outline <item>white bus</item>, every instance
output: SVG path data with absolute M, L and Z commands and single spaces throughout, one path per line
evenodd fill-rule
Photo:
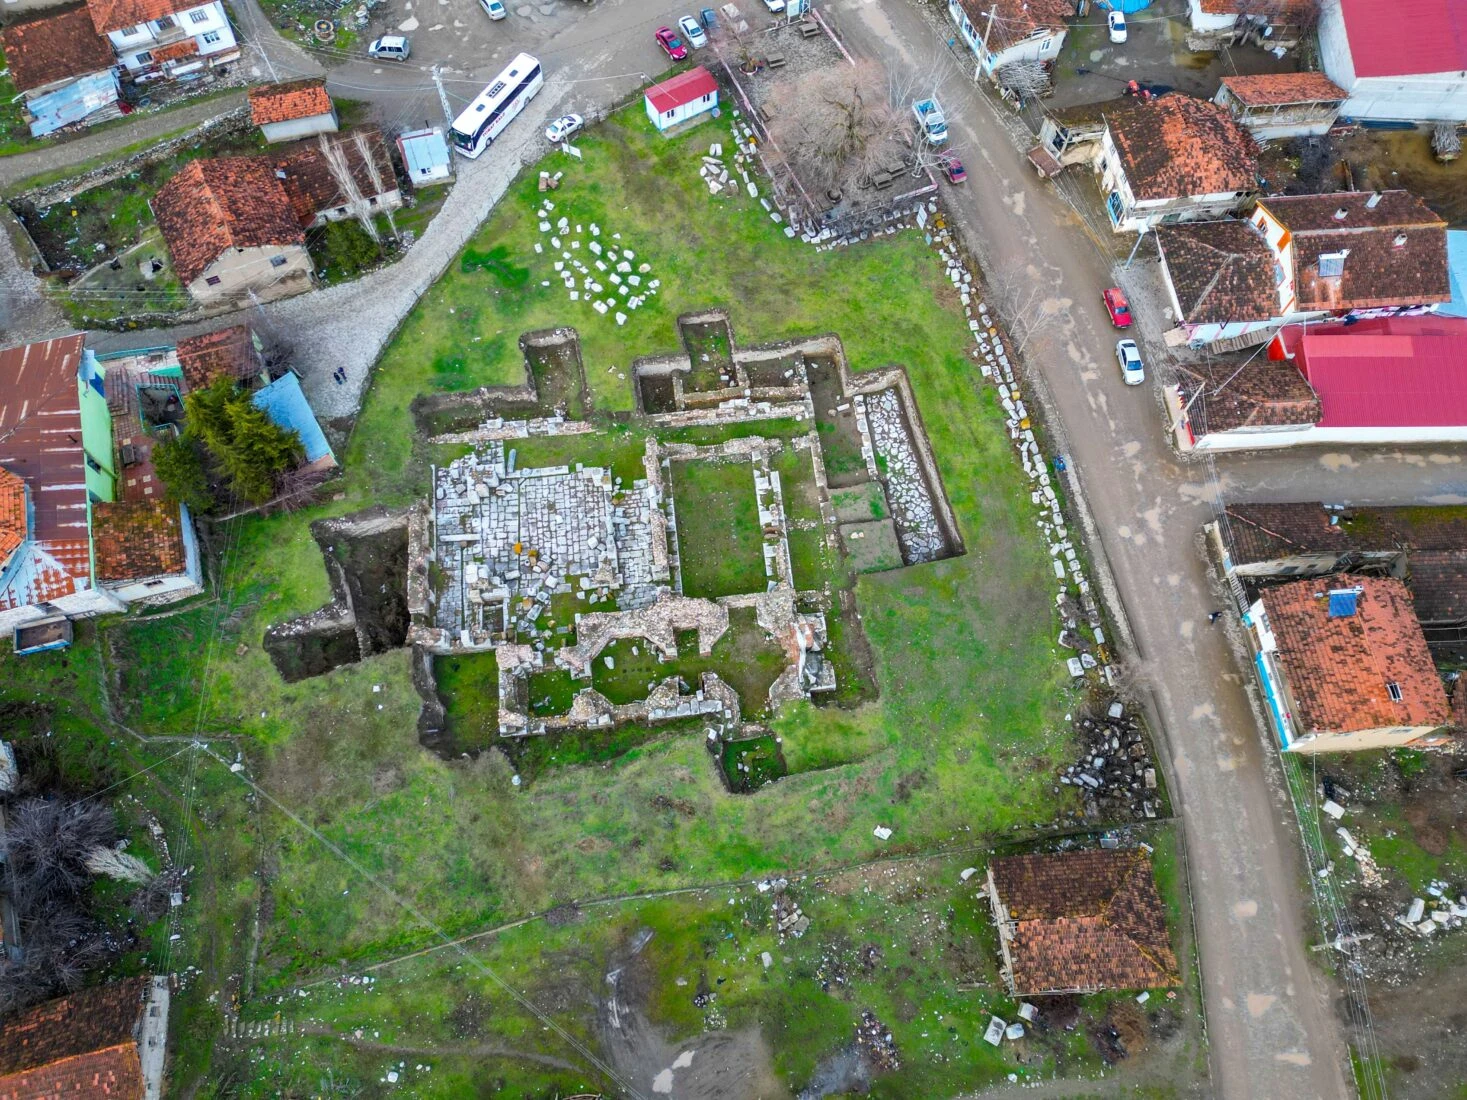
M 476 158 L 491 144 L 543 86 L 542 69 L 538 59 L 522 52 L 514 58 L 509 65 L 455 120 L 450 131 L 450 137 L 455 149 L 467 158 Z

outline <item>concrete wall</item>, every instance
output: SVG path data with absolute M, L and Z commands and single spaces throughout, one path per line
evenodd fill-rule
M 1215 14 L 1204 12 L 1201 7 L 1200 0 L 1189 0 L 1189 17 L 1191 29 L 1197 34 L 1212 35 L 1231 32 L 1237 22 L 1237 13 Z
M 45 609 L 33 604 L 0 612 L 0 635 L 8 635 L 15 627 L 58 612 L 73 618 L 84 618 L 125 611 L 125 605 L 113 595 L 103 590 L 90 588 L 81 592 L 51 601 Z
M 339 127 L 337 114 L 334 107 L 330 112 L 298 119 L 264 124 L 260 128 L 267 142 L 272 143 L 294 140 L 322 133 L 338 131 Z
M 313 265 L 308 252 L 302 244 L 229 250 L 223 254 L 188 286 L 191 296 L 202 304 L 220 303 L 231 298 L 245 304 L 251 300 L 250 290 L 262 302 L 301 292 L 310 288 Z M 285 263 L 278 265 L 271 263 L 277 257 L 284 257 Z M 214 285 L 208 283 L 212 277 L 220 281 Z

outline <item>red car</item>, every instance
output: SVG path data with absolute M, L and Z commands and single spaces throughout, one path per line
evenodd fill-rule
M 949 154 L 941 157 L 941 168 L 948 181 L 952 184 L 963 183 L 967 178 L 966 170 L 958 158 Z
M 1129 328 L 1132 323 L 1132 317 L 1127 300 L 1121 290 L 1113 287 L 1104 291 L 1103 300 L 1113 326 L 1119 329 Z
M 671 60 L 678 61 L 686 59 L 689 53 L 686 46 L 676 32 L 669 27 L 664 26 L 657 29 L 655 33 L 655 38 L 658 44 Z

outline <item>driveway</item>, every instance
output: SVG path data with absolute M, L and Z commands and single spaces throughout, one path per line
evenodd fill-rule
M 1045 393 L 1056 450 L 1069 455 L 1097 524 L 1093 539 L 1109 562 L 1120 602 L 1134 634 L 1134 663 L 1140 682 L 1151 691 L 1189 850 L 1214 1087 L 1220 1097 L 1346 1097 L 1345 1050 L 1330 1004 L 1331 988 L 1314 971 L 1305 953 L 1312 926 L 1301 904 L 1299 843 L 1274 759 L 1261 737 L 1221 625 L 1208 625 L 1207 614 L 1226 605 L 1213 590 L 1194 538 L 1220 491 L 1205 466 L 1181 464 L 1164 443 L 1153 387 L 1123 387 L 1113 357 L 1114 337 L 1098 299 L 1112 279 L 1110 255 L 1092 246 L 1077 215 L 1023 162 L 1014 116 L 978 94 L 944 44 L 950 33 L 913 6 L 842 0 L 842 24 L 859 48 L 896 66 L 932 74 L 955 132 L 954 148 L 970 169 L 969 184 L 946 193 L 964 238 L 981 261 L 996 300 L 1024 347 L 1030 377 Z M 1224 467 L 1224 482 L 1240 485 L 1263 470 L 1278 478 L 1289 467 L 1239 465 L 1239 473 Z

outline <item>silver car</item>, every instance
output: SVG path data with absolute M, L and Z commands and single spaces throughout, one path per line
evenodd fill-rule
M 1126 385 L 1139 385 L 1145 381 L 1144 366 L 1136 343 L 1129 339 L 1122 339 L 1116 343 L 1116 356 Z
M 409 59 L 411 52 L 410 39 L 404 36 L 396 35 L 387 35 L 374 40 L 368 47 L 368 55 L 374 59 L 404 61 Z

